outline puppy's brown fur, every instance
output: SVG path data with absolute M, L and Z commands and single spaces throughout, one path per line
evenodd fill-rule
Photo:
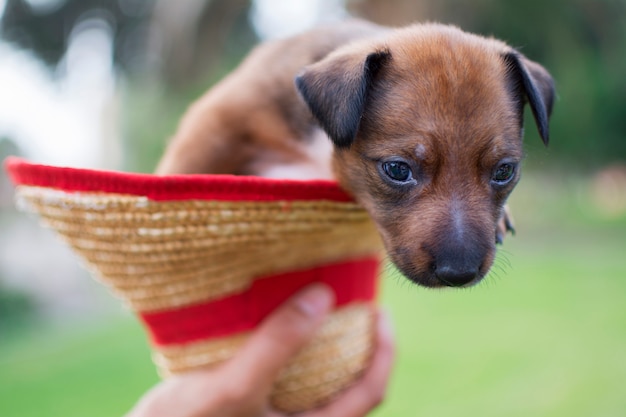
M 288 39 L 264 44 L 251 53 L 243 64 L 190 108 L 159 166 L 156 173 L 225 173 L 300 178 L 336 178 L 368 211 L 378 227 L 391 259 L 408 278 L 427 287 L 470 285 L 482 279 L 494 261 L 496 239 L 500 241 L 510 224 L 503 205 L 519 178 L 519 165 L 522 158 L 522 125 L 524 104 L 529 102 L 544 143 L 548 143 L 548 117 L 553 103 L 553 82 L 546 70 L 500 41 L 476 36 L 446 25 L 428 24 L 392 30 L 358 20 L 317 30 Z

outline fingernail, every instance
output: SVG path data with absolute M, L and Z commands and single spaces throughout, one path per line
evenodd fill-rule
M 306 315 L 310 317 L 318 317 L 328 312 L 331 308 L 334 302 L 334 294 L 331 288 L 324 284 L 316 283 L 306 288 L 295 296 L 294 301 L 297 307 Z

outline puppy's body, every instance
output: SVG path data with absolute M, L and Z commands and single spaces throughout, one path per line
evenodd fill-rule
M 261 45 L 240 66 L 188 110 L 156 173 L 224 173 L 296 178 L 336 178 L 368 211 L 378 227 L 391 259 L 408 278 L 425 286 L 472 285 L 485 275 L 494 260 L 496 238 L 501 238 L 507 227 L 504 203 L 519 178 L 519 166 L 522 156 L 522 124 L 524 103 L 529 102 L 544 142 L 548 141 L 548 117 L 553 101 L 553 84 L 548 72 L 499 41 L 468 34 L 449 26 L 427 24 L 392 30 L 357 20 L 337 26 L 320 29 L 296 37 Z
M 331 168 L 332 143 L 316 121 L 295 88 L 294 78 L 305 66 L 318 61 L 339 47 L 360 39 L 377 37 L 389 30 L 367 22 L 354 20 L 338 26 L 324 27 L 290 38 L 272 41 L 260 45 L 231 73 L 194 104 L 185 115 L 174 138 L 157 169 L 157 174 L 180 173 L 201 173 L 249 175 L 297 179 L 334 178 Z

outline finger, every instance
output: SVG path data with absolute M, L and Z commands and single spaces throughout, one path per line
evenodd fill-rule
M 372 362 L 362 379 L 327 406 L 303 415 L 307 417 L 360 417 L 366 415 L 382 401 L 387 387 L 392 368 L 394 357 L 394 340 L 391 322 L 387 314 L 381 311 L 378 316 L 377 345 Z
M 256 392 L 258 396 L 267 395 L 279 372 L 286 364 L 313 336 L 322 323 L 326 315 L 331 309 L 334 302 L 334 294 L 328 286 L 321 284 L 313 284 L 295 295 L 270 315 L 252 335 L 242 349 L 229 363 L 233 375 L 237 375 L 239 388 L 244 390 L 248 389 Z

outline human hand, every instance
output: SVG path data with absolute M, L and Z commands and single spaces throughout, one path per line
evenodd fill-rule
M 234 358 L 214 368 L 193 371 L 170 378 L 160 383 L 145 395 L 126 417 L 279 417 L 283 415 L 271 409 L 269 399 L 272 386 L 280 371 L 314 335 L 333 306 L 334 300 L 332 290 L 322 284 L 315 284 L 306 288 L 287 301 L 267 318 L 253 334 Z M 364 416 L 382 401 L 390 374 L 394 354 L 393 338 L 389 321 L 385 315 L 378 313 L 377 344 L 370 367 L 359 381 L 324 407 L 300 414 L 303 417 L 357 417 Z

